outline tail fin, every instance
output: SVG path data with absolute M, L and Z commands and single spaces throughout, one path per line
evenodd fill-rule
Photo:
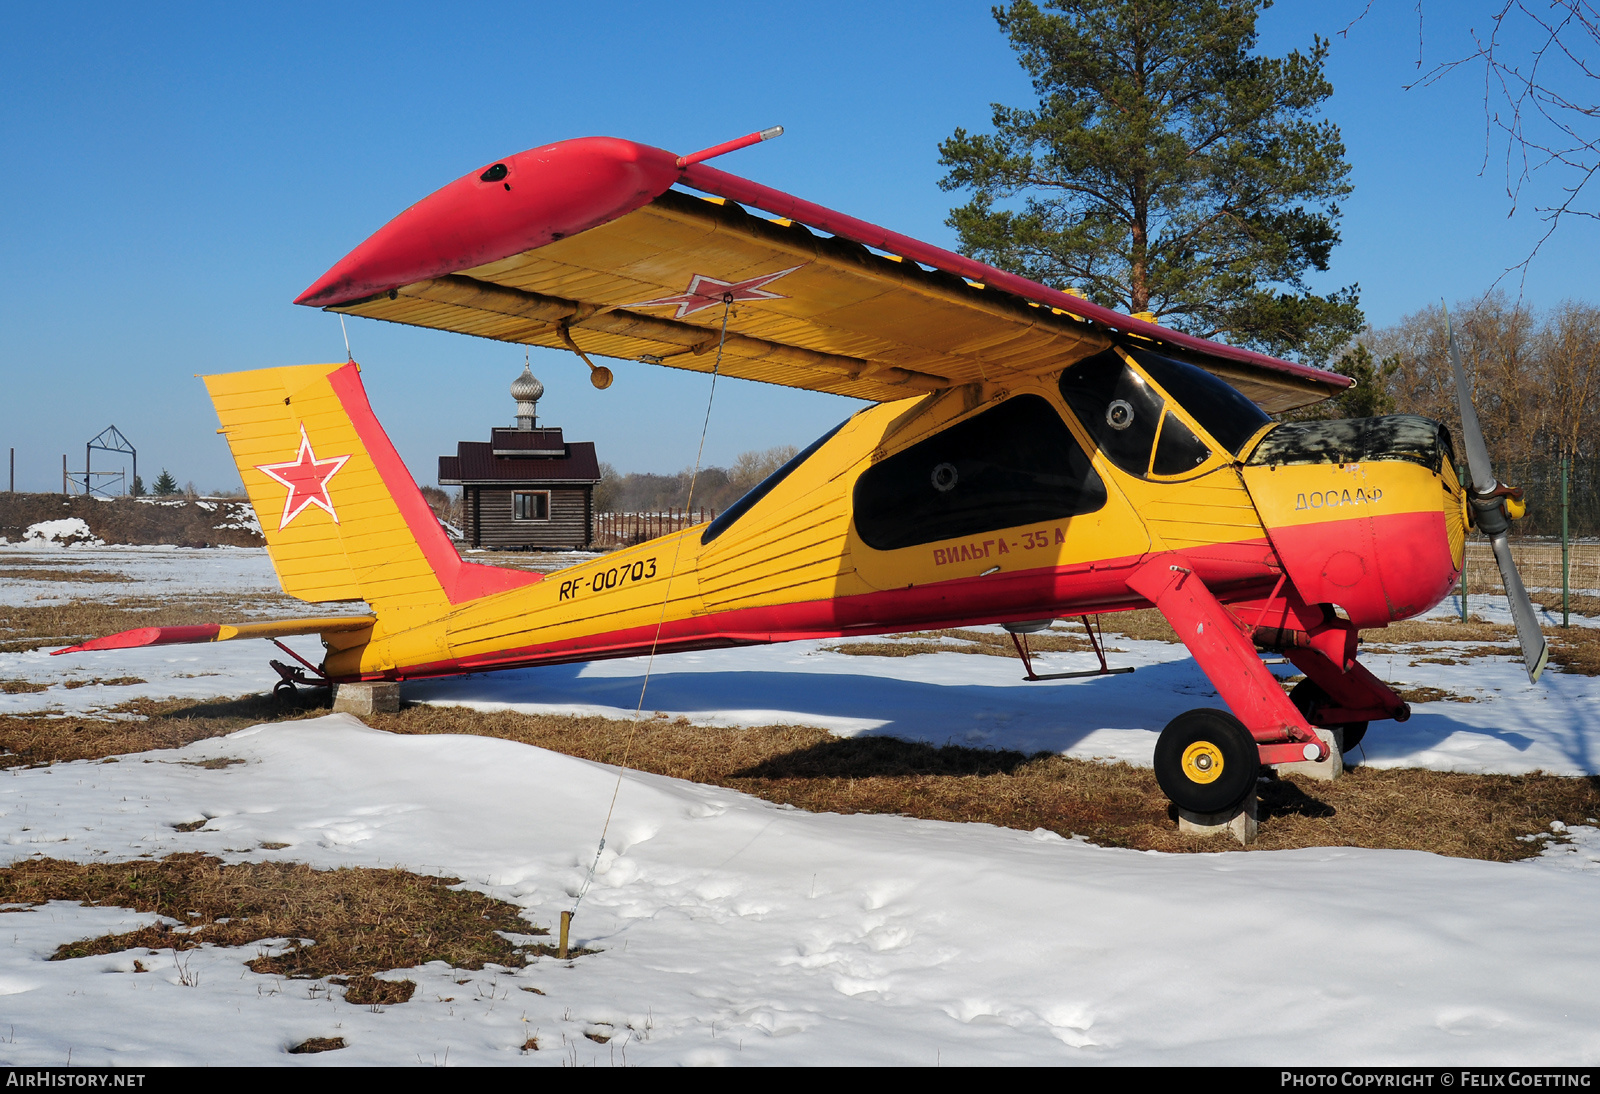
M 541 575 L 463 562 L 371 410 L 355 362 L 285 367 L 204 377 L 225 435 L 264 532 L 272 562 L 286 593 L 309 602 L 365 600 L 381 617 L 387 609 L 448 611 L 449 606 L 537 581 Z

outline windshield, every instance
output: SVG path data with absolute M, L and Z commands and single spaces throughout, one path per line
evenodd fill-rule
M 1139 349 L 1128 349 L 1129 356 L 1215 439 L 1222 447 L 1237 456 L 1246 442 L 1263 426 L 1271 422 L 1269 415 L 1231 385 L 1199 367 Z

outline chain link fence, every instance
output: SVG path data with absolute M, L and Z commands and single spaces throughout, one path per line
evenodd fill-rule
M 1511 462 L 1495 470 L 1501 481 L 1524 489 L 1527 511 L 1526 516 L 1510 525 L 1513 539 L 1550 539 L 1558 542 L 1562 534 L 1562 466 L 1559 460 Z M 1569 537 L 1574 540 L 1600 539 L 1600 460 L 1575 459 L 1571 462 L 1568 478 L 1567 520 Z

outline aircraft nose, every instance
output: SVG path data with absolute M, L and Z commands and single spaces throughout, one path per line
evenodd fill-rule
M 1460 484 L 1456 479 L 1448 433 L 1437 422 L 1408 415 L 1374 419 L 1284 424 L 1269 432 L 1245 461 L 1244 476 L 1275 550 L 1305 601 L 1341 607 L 1357 627 L 1377 627 L 1422 613 L 1443 599 L 1459 576 L 1465 533 Z

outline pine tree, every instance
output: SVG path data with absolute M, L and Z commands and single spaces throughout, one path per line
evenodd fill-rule
M 162 472 L 153 485 L 153 493 L 158 496 L 171 496 L 178 492 L 177 482 L 164 467 Z
M 993 135 L 974 135 L 961 128 L 940 145 L 945 190 L 971 190 L 973 199 L 950 213 L 964 252 L 1055 286 L 1077 288 L 1097 303 L 1152 317 L 1180 329 L 1322 364 L 1363 326 L 1356 285 L 1323 296 L 1311 291 L 1304 280 L 1309 270 L 1325 270 L 1338 237 L 1338 199 L 1351 191 L 1339 130 L 1317 114 L 1332 90 L 1322 71 L 1329 46 L 1316 37 L 1310 50 L 1274 58 L 1254 55 L 1257 16 L 1268 0 L 1050 0 L 1044 11 L 1029 0 L 1016 0 L 994 13 L 1032 79 L 1039 102 L 1029 109 L 993 105 Z

